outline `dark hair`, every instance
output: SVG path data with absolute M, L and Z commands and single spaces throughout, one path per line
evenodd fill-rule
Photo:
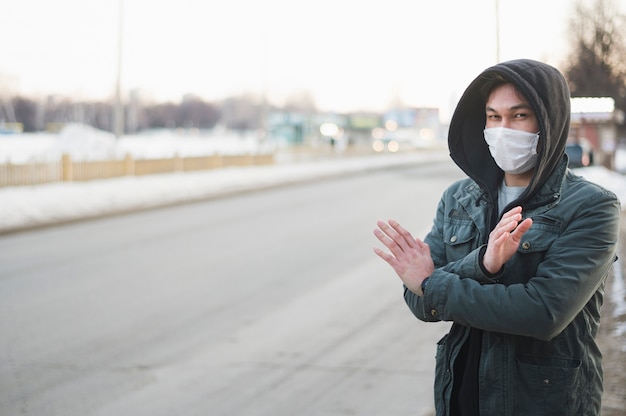
M 484 102 L 487 102 L 492 91 L 498 87 L 505 84 L 510 84 L 511 82 L 498 73 L 491 72 L 483 75 L 484 82 L 480 89 L 480 94 Z

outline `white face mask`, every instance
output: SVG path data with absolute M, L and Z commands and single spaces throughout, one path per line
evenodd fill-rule
M 532 133 L 501 127 L 489 128 L 484 130 L 484 138 L 489 147 L 490 152 L 496 163 L 503 171 L 513 174 L 518 174 L 526 172 L 532 169 L 536 165 L 537 159 L 537 145 L 539 137 L 539 133 Z

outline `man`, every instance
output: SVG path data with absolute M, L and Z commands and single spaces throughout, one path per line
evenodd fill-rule
M 450 331 L 437 345 L 435 396 L 436 415 L 586 415 L 599 415 L 602 391 L 601 353 L 595 343 L 605 282 L 616 256 L 620 207 L 617 197 L 612 193 L 571 173 L 564 150 L 569 131 L 570 97 L 566 81 L 557 69 L 533 60 L 516 60 L 489 67 L 468 86 L 452 117 L 448 140 L 451 158 L 469 177 L 450 186 L 441 197 L 432 229 L 422 242 L 393 220 L 379 223 L 374 233 L 388 250 L 374 249 L 381 258 L 391 265 L 404 283 L 406 303 L 417 318 L 426 322 L 453 321 Z

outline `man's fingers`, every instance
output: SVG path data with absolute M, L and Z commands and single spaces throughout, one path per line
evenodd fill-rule
M 415 239 L 412 236 L 410 232 L 403 227 L 396 221 L 394 219 L 390 219 L 388 223 L 398 234 L 402 237 L 409 247 L 415 247 L 416 245 Z
M 516 229 L 511 233 L 514 234 L 517 239 L 521 238 L 523 234 L 524 234 L 529 230 L 532 225 L 532 220 L 531 218 L 527 218 L 518 225 Z
M 387 247 L 391 253 L 391 255 L 381 250 L 377 249 L 386 256 L 381 256 L 384 260 L 391 264 L 391 259 L 395 259 L 401 257 L 405 251 L 393 238 L 389 237 L 387 233 L 384 232 L 379 229 L 375 229 L 374 232 L 375 235 L 381 243 Z
M 374 229 L 374 234 L 380 242 L 390 249 L 391 249 L 397 246 L 397 244 L 383 232 L 380 229 L 376 228 L 378 229 Z
M 375 246 L 374 251 L 374 252 L 385 261 L 391 265 L 393 266 L 393 263 L 395 263 L 395 258 L 389 254 L 382 250 L 376 247 Z
M 517 206 L 508 211 L 503 215 L 503 218 L 509 216 L 521 214 L 522 210 L 522 208 L 521 206 Z
M 406 236 L 402 234 L 393 226 L 381 220 L 378 220 L 377 224 L 380 230 L 399 248 L 404 251 L 411 247 L 411 243 L 408 242 Z M 390 219 L 390 222 L 394 222 L 398 226 L 400 225 L 396 222 Z M 386 244 L 391 250 L 393 244 L 390 246 Z
M 416 239 L 414 240 L 419 248 L 425 252 L 425 254 L 429 256 L 430 258 L 430 249 L 429 245 L 422 241 L 418 239 Z
M 517 221 L 517 222 L 521 221 L 522 217 L 522 208 L 518 206 L 508 211 L 501 217 L 500 221 L 501 225 L 503 223 L 507 223 L 510 221 Z
M 509 234 L 513 231 L 515 230 L 518 225 L 518 222 L 514 220 L 506 222 L 501 221 L 496 228 L 492 231 L 491 235 L 492 235 L 494 239 L 498 239 L 504 234 Z

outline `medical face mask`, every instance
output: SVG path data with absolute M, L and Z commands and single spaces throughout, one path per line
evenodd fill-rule
M 518 174 L 526 172 L 530 170 L 536 165 L 537 159 L 537 145 L 539 138 L 539 133 L 531 133 L 503 127 L 496 127 L 484 129 L 484 138 L 489 147 L 490 152 L 496 163 L 503 171 L 513 174 Z

